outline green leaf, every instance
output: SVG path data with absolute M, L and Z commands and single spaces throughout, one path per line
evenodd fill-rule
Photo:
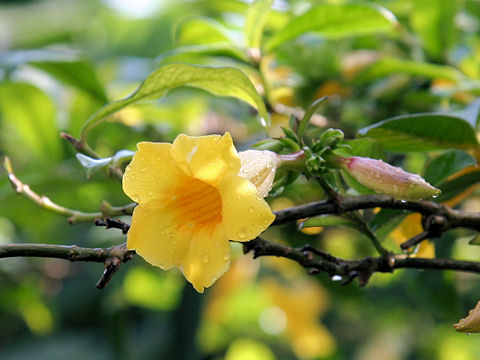
M 329 97 L 325 96 L 319 99 L 315 100 L 308 108 L 300 122 L 298 126 L 297 133 L 299 139 L 302 139 L 303 135 L 308 124 L 312 116 L 317 112 L 320 107 L 328 98 Z
M 102 103 L 108 102 L 108 99 L 103 86 L 100 82 L 97 76 L 94 68 L 91 62 L 74 52 L 46 50 L 24 50 L 22 51 L 14 51 L 4 54 L 0 59 L 0 63 L 11 66 L 17 66 L 23 64 L 28 64 L 46 72 L 64 84 L 72 86 L 89 94 Z
M 250 64 L 250 60 L 246 54 L 231 44 L 223 43 L 213 43 L 215 44 L 195 45 L 191 45 L 179 47 L 166 52 L 155 59 L 155 62 L 160 63 L 170 62 L 182 60 L 187 56 L 209 56 L 226 57 L 238 60 L 244 63 Z
M 190 17 L 180 22 L 176 30 L 175 39 L 177 45 L 202 45 L 216 43 L 232 43 L 231 37 L 227 28 L 220 23 L 212 19 L 198 16 L 199 17 Z
M 471 155 L 459 150 L 452 150 L 441 155 L 434 159 L 429 165 L 424 176 L 425 180 L 434 186 L 438 185 L 444 180 L 450 176 L 469 166 L 476 165 L 476 159 Z
M 476 235 L 470 240 L 469 240 L 468 244 L 471 245 L 480 245 L 480 235 L 476 234 L 478 235 Z
M 184 86 L 196 87 L 210 92 L 214 95 L 232 97 L 242 100 L 257 109 L 263 125 L 267 125 L 268 117 L 264 102 L 247 76 L 241 71 L 235 68 L 229 67 L 205 67 L 186 64 L 170 64 L 162 67 L 151 73 L 137 89 L 130 95 L 123 99 L 108 103 L 89 118 L 83 127 L 81 137 L 84 139 L 89 130 L 102 122 L 109 116 L 129 105 L 142 101 L 162 97 L 168 90 Z
M 384 8 L 366 3 L 331 4 L 327 3 L 314 6 L 304 14 L 293 19 L 286 27 L 279 31 L 266 42 L 266 51 L 271 52 L 284 43 L 297 37 L 307 32 L 313 31 L 327 37 L 336 38 L 355 36 L 369 34 L 390 32 L 397 23 L 394 15 Z
M 8 153 L 15 154 L 26 161 L 31 162 L 47 163 L 56 161 L 59 157 L 60 153 L 60 143 L 59 130 L 57 129 L 55 108 L 53 102 L 46 94 L 36 87 L 30 84 L 22 83 L 5 82 L 0 84 L 0 113 L 1 117 L 0 128 L 0 149 Z
M 360 130 L 359 134 L 373 138 L 377 140 L 383 149 L 393 151 L 424 151 L 454 148 L 466 149 L 478 146 L 478 143 L 475 131 L 468 120 L 454 113 L 420 113 L 418 114 L 403 115 L 385 120 Z
M 297 143 L 299 143 L 299 139 L 294 131 L 289 128 L 288 128 L 281 126 L 281 128 L 286 137 L 287 137 L 293 141 Z
M 451 80 L 457 83 L 466 78 L 460 71 L 452 67 L 445 65 L 441 65 L 424 62 L 420 62 L 408 59 L 389 57 L 384 57 L 361 72 L 355 77 L 355 82 L 367 82 L 393 74 L 403 73 L 414 76 L 419 76 L 431 79 L 439 78 Z
M 244 30 L 245 28 L 246 44 L 247 46 L 253 48 L 260 48 L 261 43 L 264 29 L 267 22 L 269 11 L 273 0 L 256 0 L 248 8 L 246 16 Z
M 334 215 L 323 215 L 321 216 L 313 217 L 306 220 L 299 224 L 300 229 L 313 227 L 330 226 L 342 226 L 352 228 L 358 231 L 358 226 L 356 222 L 348 218 L 343 217 Z
M 367 157 L 377 159 L 384 159 L 385 156 L 377 140 L 370 138 L 361 138 L 357 139 L 349 140 L 345 141 L 345 143 L 351 146 L 350 156 L 356 156 Z
M 419 36 L 425 49 L 433 57 L 440 60 L 445 56 L 454 44 L 456 33 L 455 17 L 460 3 L 456 0 L 415 0 L 410 14 L 411 19 L 410 23 L 416 35 Z
M 438 186 L 442 191 L 441 195 L 436 198 L 435 201 L 440 202 L 444 202 L 450 200 L 464 191 L 469 187 L 476 184 L 480 181 L 480 170 L 476 170 L 478 171 L 473 171 L 449 181 L 445 182 Z

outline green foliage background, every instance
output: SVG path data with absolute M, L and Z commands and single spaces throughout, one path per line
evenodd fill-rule
M 135 150 L 137 141 L 172 141 L 179 132 L 198 134 L 231 132 L 240 150 L 267 136 L 251 105 L 266 114 L 257 91 L 242 85 L 248 75 L 255 83 L 259 82 L 258 64 L 247 48 L 261 45 L 269 61 L 260 65 L 269 85 L 265 93 L 270 105 L 281 104 L 305 109 L 317 97 L 332 95 L 322 111 L 331 126 L 342 128 L 351 143 L 355 154 L 383 159 L 422 175 L 445 190 L 439 202 L 451 199 L 479 181 L 479 169 L 449 182 L 447 177 L 475 163 L 478 153 L 477 128 L 480 86 L 480 2 L 476 0 L 382 0 L 365 2 L 368 6 L 336 1 L 275 1 L 271 12 L 266 0 L 253 6 L 237 0 L 145 1 L 146 7 L 121 0 L 0 1 L 0 154 L 10 156 L 18 177 L 38 192 L 67 207 L 97 212 L 103 199 L 118 206 L 129 202 L 116 179 L 97 171 L 88 182 L 71 146 L 58 136 L 63 130 L 77 137 L 87 133 L 83 124 L 107 102 L 125 97 L 155 70 L 163 76 L 144 83 L 145 99 L 157 98 L 171 88 L 166 96 L 131 106 L 105 120 L 101 112 L 91 119 L 87 142 L 102 156 L 111 156 L 121 149 Z M 123 267 L 104 291 L 93 287 L 103 268 L 100 264 L 17 258 L 0 260 L 0 359 L 231 359 L 297 359 L 290 343 L 279 334 L 266 332 L 258 320 L 270 304 L 261 295 L 262 281 L 272 277 L 286 282 L 275 268 L 261 265 L 257 280 L 232 293 L 227 305 L 228 321 L 213 326 L 205 311 L 218 295 L 213 286 L 205 295 L 197 294 L 178 274 L 154 269 L 138 257 Z M 323 275 L 308 278 L 321 284 L 330 300 L 321 320 L 338 345 L 328 359 L 474 359 L 480 356 L 477 337 L 456 333 L 450 326 L 479 301 L 480 285 L 477 275 L 407 270 L 390 275 L 375 275 L 368 286 L 360 289 L 356 283 L 343 286 Z M 3 172 L 0 181 L 0 242 L 72 244 L 101 248 L 125 242 L 122 233 L 85 224 L 69 225 L 65 218 L 46 212 L 14 193 Z M 317 235 L 306 235 L 292 225 L 269 231 L 266 236 L 298 246 L 309 242 L 340 256 L 353 258 L 374 254 L 366 242 L 352 232 L 326 230 Z M 161 69 L 177 62 L 201 65 L 230 66 L 243 71 L 221 73 L 218 84 L 204 78 L 167 84 Z M 474 233 L 456 231 L 435 242 L 437 256 L 479 260 L 480 251 L 467 243 Z M 270 202 L 288 199 L 293 205 L 320 199 L 323 194 L 311 184 L 300 179 Z M 288 125 L 288 117 L 273 115 L 270 135 L 277 136 L 278 124 Z M 391 11 L 399 22 L 378 14 L 377 4 Z M 480 209 L 474 192 L 465 208 Z M 316 137 L 323 128 L 310 126 L 306 136 Z M 235 98 L 213 96 L 201 89 Z M 107 112 L 120 103 L 112 103 L 102 110 Z M 351 184 L 358 193 L 364 191 L 359 184 Z M 392 238 L 385 240 L 393 248 Z

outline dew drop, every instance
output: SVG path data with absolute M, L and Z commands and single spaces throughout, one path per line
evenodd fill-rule
M 238 193 L 237 192 L 236 197 L 239 201 L 242 197 L 242 195 Z
M 204 254 L 202 257 L 202 261 L 205 263 L 207 263 L 209 260 L 209 258 L 207 254 Z
M 225 253 L 223 257 L 224 260 L 226 261 L 230 260 L 231 256 L 230 257 L 230 253 Z
M 161 230 L 160 233 L 161 236 L 165 236 L 165 231 L 163 230 Z
M 244 239 L 246 238 L 246 234 L 248 230 L 246 227 L 243 227 L 238 234 L 238 236 L 240 239 Z
M 343 279 L 342 276 L 338 275 L 334 275 L 331 277 L 332 281 L 341 281 Z
M 254 212 L 254 208 L 252 207 L 250 207 L 248 211 L 249 211 L 250 214 L 253 214 Z
M 144 173 L 148 171 L 148 167 L 145 167 L 141 169 L 142 170 L 140 171 Z

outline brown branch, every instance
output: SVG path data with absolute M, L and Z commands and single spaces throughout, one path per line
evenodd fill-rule
M 405 255 L 396 255 L 390 254 L 383 256 L 373 258 L 369 257 L 357 260 L 347 260 L 338 258 L 311 247 L 293 248 L 257 237 L 256 239 L 243 243 L 245 252 L 253 251 L 254 257 L 267 256 L 274 256 L 288 258 L 295 261 L 304 267 L 310 270 L 310 273 L 326 272 L 330 277 L 337 276 L 349 283 L 354 277 L 358 277 L 361 285 L 365 285 L 372 274 L 376 272 L 392 272 L 397 269 L 406 268 L 411 268 L 429 270 L 450 270 L 480 273 L 480 262 L 467 261 L 437 258 L 419 258 L 409 257 Z
M 68 260 L 73 262 L 77 261 L 88 262 L 97 262 L 105 264 L 105 269 L 103 275 L 97 284 L 97 288 L 101 289 L 105 287 L 119 268 L 122 263 L 126 263 L 135 255 L 135 251 L 126 249 L 126 244 L 105 248 L 85 248 L 74 245 L 69 246 L 63 245 L 35 244 L 0 244 L 0 258 L 19 257 L 37 257 L 56 258 Z
M 404 210 L 421 213 L 425 221 L 423 222 L 424 230 L 429 233 L 427 237 L 422 236 L 421 241 L 427 238 L 434 237 L 439 237 L 450 229 L 463 227 L 472 229 L 476 231 L 480 231 L 480 213 L 456 210 L 444 205 L 430 201 L 408 201 L 396 199 L 390 196 L 382 195 L 366 195 L 362 196 L 339 196 L 334 200 L 324 200 L 301 205 L 282 210 L 275 212 L 276 218 L 272 225 L 279 225 L 309 217 L 328 214 L 340 214 L 362 209 L 366 209 L 380 207 L 382 208 Z M 410 245 L 404 243 L 403 247 L 407 249 Z
M 116 228 L 121 230 L 123 234 L 127 234 L 130 228 L 130 225 L 120 220 L 107 217 L 108 218 L 100 219 L 96 219 L 94 223 L 97 226 L 105 226 L 107 230 L 108 229 L 112 228 Z

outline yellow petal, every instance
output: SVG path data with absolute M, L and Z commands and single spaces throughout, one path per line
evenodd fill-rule
M 144 204 L 153 199 L 160 199 L 165 190 L 174 186 L 178 182 L 180 177 L 185 177 L 182 171 L 175 164 L 170 154 L 171 144 L 163 143 L 142 142 L 137 145 L 138 150 L 134 155 L 132 160 L 126 169 L 123 179 L 123 190 L 133 201 Z
M 166 270 L 179 265 L 185 254 L 188 248 L 191 237 L 191 232 L 183 231 L 179 231 L 177 222 L 175 222 L 176 214 L 172 212 L 166 211 L 162 208 L 160 203 L 156 201 L 152 201 L 145 205 L 141 204 L 136 207 L 133 213 L 131 226 L 127 238 L 127 247 L 134 250 L 149 263 Z
M 200 180 L 213 184 L 217 184 L 223 177 L 237 175 L 240 169 L 240 159 L 234 146 L 230 134 L 227 132 L 224 136 L 216 135 L 197 137 L 193 137 L 182 134 L 178 136 L 173 143 L 171 150 L 172 157 L 180 168 L 188 175 Z
M 259 194 L 255 186 L 247 180 L 239 176 L 233 176 L 224 179 L 218 186 L 219 193 L 222 199 L 222 214 L 223 218 L 222 222 L 228 239 L 238 241 L 247 241 L 253 239 L 269 227 L 275 217 L 272 213 L 269 206 L 266 202 Z
M 198 292 L 203 293 L 205 287 L 209 287 L 229 268 L 231 255 L 230 245 L 224 234 L 224 230 L 221 224 L 214 226 L 199 226 L 194 228 L 189 248 L 182 261 L 180 268 L 185 277 L 194 287 Z
M 466 318 L 460 319 L 458 323 L 454 324 L 453 326 L 456 331 L 467 333 L 480 333 L 480 300 L 474 309 L 470 310 L 468 315 Z

